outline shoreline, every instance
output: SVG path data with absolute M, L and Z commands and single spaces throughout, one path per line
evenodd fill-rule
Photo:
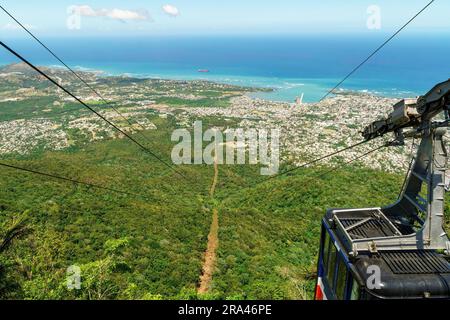
M 203 73 L 199 74 L 193 71 L 182 75 L 183 71 L 172 73 L 169 72 L 165 74 L 144 72 L 140 73 L 115 70 L 109 70 L 98 68 L 83 66 L 78 64 L 72 68 L 77 72 L 92 73 L 99 77 L 123 77 L 135 79 L 139 79 L 175 81 L 199 81 L 257 89 L 250 96 L 253 98 L 258 98 L 274 102 L 287 103 L 294 103 L 297 98 L 304 94 L 304 103 L 317 103 L 324 94 L 337 83 L 341 79 L 333 78 L 313 78 L 267 77 L 244 75 L 216 74 L 213 69 L 207 74 Z M 358 94 L 368 94 L 380 97 L 393 98 L 407 98 L 414 97 L 421 94 L 418 92 L 410 91 L 397 88 L 378 88 L 367 86 L 364 88 L 358 88 L 362 85 L 360 84 L 371 80 L 358 78 L 348 80 L 348 84 L 342 88 L 338 88 L 337 94 L 348 92 Z M 65 67 L 53 64 L 42 64 L 41 67 L 62 71 L 66 71 Z M 11 65 L 13 64 L 0 64 L 0 69 Z
M 126 76 L 98 77 L 95 73 L 82 71 L 87 82 L 95 84 L 100 92 L 107 93 L 108 100 L 119 105 L 124 114 L 137 120 L 149 130 L 158 129 L 158 119 L 172 118 L 178 128 L 191 128 L 194 119 L 216 119 L 212 127 L 233 125 L 242 129 L 279 128 L 282 132 L 280 146 L 283 151 L 279 158 L 281 163 L 301 164 L 306 159 L 332 152 L 361 140 L 359 132 L 367 123 L 385 115 L 398 100 L 374 95 L 367 92 L 337 91 L 335 95 L 321 102 L 303 103 L 281 102 L 255 97 L 252 89 L 202 80 L 139 79 Z M 28 154 L 41 150 L 65 149 L 72 146 L 82 146 L 93 141 L 117 137 L 114 131 L 78 105 L 48 84 L 20 64 L 0 69 L 3 78 L 5 89 L 0 97 L 3 101 L 2 138 L 0 134 L 1 154 Z M 390 150 L 386 155 L 382 152 L 373 159 L 365 159 L 364 164 L 371 168 L 395 171 L 405 163 L 405 151 Z M 92 105 L 96 105 L 99 99 L 80 82 L 66 82 L 75 94 Z M 47 71 L 56 79 L 67 81 L 69 72 L 60 68 Z M 121 122 L 121 117 L 110 109 L 104 109 L 104 115 L 113 121 Z M 356 152 L 348 152 L 335 161 L 345 161 L 356 156 Z M 135 133 L 139 128 L 122 123 L 123 129 Z M 22 97 L 19 101 L 9 102 L 4 99 Z M 62 113 L 62 108 L 69 108 L 68 112 Z

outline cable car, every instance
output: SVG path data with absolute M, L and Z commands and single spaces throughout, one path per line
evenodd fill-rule
M 349 211 L 329 210 L 322 222 L 321 242 L 318 267 L 318 280 L 316 288 L 315 299 L 320 300 L 360 300 L 383 299 L 412 299 L 429 298 L 450 299 L 450 263 L 446 260 L 444 255 L 434 250 L 390 250 L 377 253 L 366 252 L 354 257 L 343 242 L 341 233 L 333 221 L 337 213 L 351 236 L 378 237 L 388 235 L 394 236 L 396 230 L 385 217 L 379 215 L 380 208 L 372 208 L 355 211 Z
M 411 164 L 399 198 L 394 204 L 381 208 L 343 209 L 329 209 L 322 221 L 321 235 L 315 296 L 315 300 L 429 299 L 450 299 L 450 241 L 443 227 L 444 221 L 444 196 L 448 186 L 445 181 L 448 158 L 443 139 L 450 122 L 449 112 L 450 104 L 450 80 L 434 87 L 429 93 L 415 100 L 403 100 L 394 106 L 394 112 L 385 120 L 374 122 L 362 132 L 367 141 L 394 131 L 397 143 L 403 145 L 404 139 L 413 137 L 421 140 L 417 153 Z M 445 113 L 445 121 L 435 122 L 430 120 L 441 111 Z M 402 132 L 405 127 L 413 127 L 412 131 Z

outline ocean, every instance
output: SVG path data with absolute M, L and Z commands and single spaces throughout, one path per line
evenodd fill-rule
M 303 93 L 305 102 L 313 102 L 318 100 L 377 47 L 388 36 L 336 35 L 292 36 L 245 36 L 189 37 L 185 36 L 149 37 L 116 37 L 97 38 L 89 37 L 53 38 L 41 39 L 71 66 L 83 70 L 102 70 L 108 75 L 128 74 L 133 76 L 184 80 L 199 79 L 239 85 L 276 89 L 272 92 L 256 93 L 252 96 L 273 100 L 291 102 Z M 342 85 L 343 89 L 367 92 L 390 97 L 406 97 L 424 94 L 435 84 L 450 78 L 450 34 L 424 35 L 400 34 Z M 59 65 L 57 61 L 31 38 L 7 39 L 2 40 L 35 64 L 48 66 Z M 17 62 L 16 58 L 2 49 L 0 53 L 0 65 Z M 209 72 L 197 72 L 206 68 Z

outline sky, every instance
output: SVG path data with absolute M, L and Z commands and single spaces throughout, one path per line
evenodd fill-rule
M 85 1 L 77 3 L 72 0 L 51 1 L 47 0 L 34 1 L 28 0 L 0 0 L 0 4 L 34 32 L 40 36 L 127 36 L 144 35 L 148 36 L 185 35 L 242 35 L 253 34 L 258 35 L 277 34 L 358 33 L 388 33 L 398 28 L 430 1 L 428 0 L 280 0 L 275 1 L 261 0 L 174 0 L 170 2 L 157 0 L 130 0 L 126 1 L 110 0 Z M 450 33 L 450 0 L 436 0 L 434 4 L 408 27 L 408 33 Z M 19 37 L 26 36 L 9 17 L 0 11 L 0 36 L 5 37 Z

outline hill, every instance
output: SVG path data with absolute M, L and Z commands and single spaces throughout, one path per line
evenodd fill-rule
M 94 118 L 79 106 L 38 78 L 30 79 L 22 74 L 5 74 L 19 69 L 15 66 L 0 70 L 3 80 L 0 95 L 0 143 L 1 162 L 122 190 L 129 193 L 117 193 L 55 180 L 2 167 L 0 175 L 0 299 L 199 299 L 211 298 L 234 299 L 307 299 L 312 298 L 319 237 L 320 220 L 327 208 L 377 206 L 394 202 L 404 178 L 400 171 L 409 152 L 409 148 L 388 150 L 376 159 L 342 167 L 335 173 L 318 178 L 317 174 L 354 155 L 348 155 L 262 183 L 258 165 L 219 165 L 214 198 L 209 195 L 215 169 L 210 165 L 183 165 L 177 168 L 185 175 L 184 179 Z M 375 101 L 389 103 L 385 98 L 351 94 L 340 95 L 314 108 L 250 99 L 244 95 L 253 89 L 210 83 L 110 77 L 89 74 L 90 79 L 108 94 L 113 104 L 134 121 L 139 121 L 146 130 L 122 122 L 109 106 L 103 105 L 76 83 L 69 82 L 74 91 L 105 115 L 116 121 L 130 134 L 168 161 L 174 144 L 170 136 L 175 129 L 184 128 L 191 130 L 193 119 L 202 120 L 205 128 L 223 129 L 236 127 L 255 128 L 279 124 L 288 131 L 282 143 L 284 150 L 280 171 L 290 168 L 305 160 L 335 149 L 353 140 L 336 141 L 339 134 L 346 137 L 358 130 L 349 120 L 356 100 L 371 105 Z M 218 239 L 214 272 L 206 294 L 197 294 L 214 211 L 218 218 Z M 337 122 L 336 130 L 323 131 L 333 120 L 324 107 L 344 103 L 344 117 Z M 294 132 L 306 127 L 304 139 L 312 139 L 319 130 L 325 134 L 318 142 L 325 148 L 311 149 Z M 81 273 L 81 286 L 79 290 L 66 285 L 76 267 Z M 399 163 L 393 170 L 386 170 L 391 162 Z M 384 157 L 381 167 L 377 160 Z

